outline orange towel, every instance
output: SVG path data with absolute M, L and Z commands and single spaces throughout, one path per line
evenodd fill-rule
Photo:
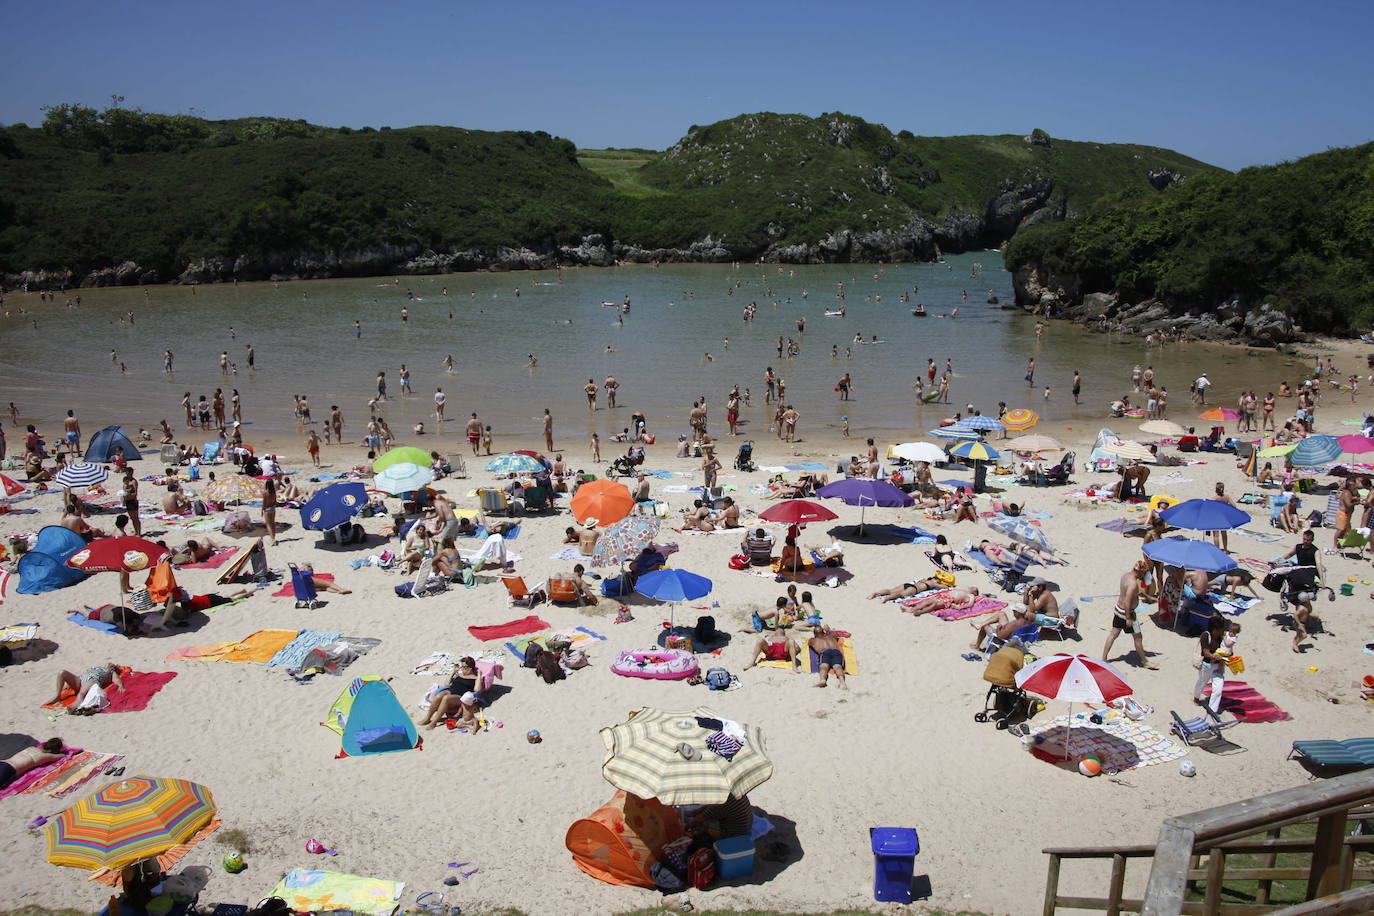
M 300 630 L 259 630 L 239 641 L 188 647 L 177 650 L 167 656 L 167 660 L 181 660 L 192 659 L 206 661 L 252 662 L 264 664 L 296 637 Z
M 163 560 L 157 564 L 149 574 L 145 583 L 150 597 L 155 604 L 162 605 L 173 595 L 177 588 L 177 583 L 169 560 Z

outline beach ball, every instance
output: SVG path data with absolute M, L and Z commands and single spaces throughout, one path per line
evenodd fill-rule
M 232 851 L 223 857 L 222 864 L 225 871 L 231 874 L 238 874 L 245 870 L 246 864 L 243 859 L 241 853 L 237 851 Z
M 542 738 L 539 731 L 531 729 L 527 732 L 526 737 L 528 742 L 532 744 L 542 743 Z
M 1197 771 L 1195 765 L 1189 760 L 1186 759 L 1180 762 L 1179 769 L 1180 774 L 1186 777 L 1192 777 L 1196 775 Z
M 1078 765 L 1078 769 L 1081 774 L 1088 777 L 1096 777 L 1102 773 L 1102 766 L 1100 761 L 1095 755 L 1088 755 L 1081 759 Z

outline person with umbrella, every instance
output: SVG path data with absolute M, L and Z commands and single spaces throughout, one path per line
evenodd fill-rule
M 1107 661 L 1112 646 L 1119 635 L 1124 631 L 1129 631 L 1132 635 L 1135 651 L 1142 666 L 1151 670 L 1158 670 L 1158 666 L 1152 663 L 1144 647 L 1140 621 L 1138 615 L 1141 587 L 1146 581 L 1150 573 L 1151 564 L 1143 559 L 1133 565 L 1132 569 L 1121 577 L 1118 601 L 1114 607 L 1112 625 L 1102 655 L 1102 661 Z

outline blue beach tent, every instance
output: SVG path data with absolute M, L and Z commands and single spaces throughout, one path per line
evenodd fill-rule
M 123 447 L 125 459 L 129 461 L 140 460 L 140 451 L 119 426 L 108 426 L 98 431 L 91 436 L 84 459 L 89 462 L 102 463 L 113 462 L 118 447 Z
M 40 531 L 33 548 L 19 559 L 18 566 L 20 581 L 17 591 L 23 594 L 38 594 L 69 586 L 86 578 L 88 574 L 68 566 L 66 561 L 88 545 L 76 532 L 56 525 L 43 527 Z
M 340 734 L 342 746 L 339 756 L 359 756 L 410 750 L 418 746 L 420 742 L 416 727 L 388 684 L 377 675 L 365 675 L 353 679 L 333 704 L 323 725 Z

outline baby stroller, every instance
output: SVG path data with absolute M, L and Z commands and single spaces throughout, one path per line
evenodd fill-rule
M 624 455 L 618 457 L 612 462 L 607 471 L 607 476 L 612 478 L 633 476 L 637 473 L 636 469 L 644 463 L 645 457 L 644 449 L 633 445 Z
M 1335 593 L 1332 588 L 1318 584 L 1318 569 L 1313 566 L 1277 567 L 1265 575 L 1261 583 L 1263 587 L 1270 591 L 1280 593 L 1280 613 L 1286 613 L 1290 604 L 1298 604 L 1304 601 L 1315 601 L 1323 590 L 1327 592 L 1329 601 L 1335 601 Z
M 750 439 L 741 445 L 734 462 L 734 468 L 739 471 L 744 472 L 753 472 L 759 469 L 752 459 L 753 443 Z

